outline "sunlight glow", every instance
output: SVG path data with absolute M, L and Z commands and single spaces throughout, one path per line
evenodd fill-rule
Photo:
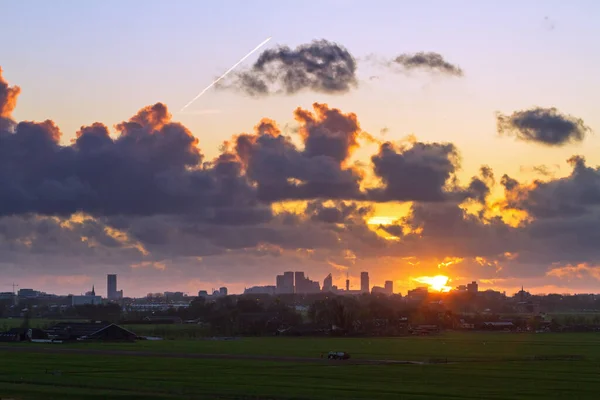
M 412 279 L 417 282 L 422 283 L 429 285 L 430 289 L 440 292 L 446 292 L 451 291 L 452 287 L 446 285 L 449 280 L 448 276 L 438 275 L 433 277 L 425 276 Z

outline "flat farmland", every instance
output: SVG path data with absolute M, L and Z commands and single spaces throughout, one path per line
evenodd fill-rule
M 447 333 L 438 336 L 395 338 L 245 338 L 237 340 L 148 341 L 126 344 L 81 343 L 69 345 L 29 344 L 1 344 L 0 349 L 0 398 L 28 399 L 139 398 L 242 399 L 445 399 L 548 399 L 552 398 L 577 399 L 597 398 L 600 388 L 600 336 L 593 334 L 537 334 Z M 319 355 L 330 350 L 348 351 L 353 357 L 349 362 L 321 360 Z M 357 363 L 352 360 L 416 360 L 422 364 L 378 363 Z M 448 364 L 431 363 L 447 359 Z M 210 354 L 224 357 L 211 358 Z

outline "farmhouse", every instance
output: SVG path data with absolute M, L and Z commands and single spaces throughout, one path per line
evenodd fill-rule
M 86 340 L 113 341 L 131 341 L 137 339 L 136 334 L 122 327 L 115 324 L 104 322 L 88 323 L 66 322 L 61 322 L 46 331 L 50 339 L 65 341 Z

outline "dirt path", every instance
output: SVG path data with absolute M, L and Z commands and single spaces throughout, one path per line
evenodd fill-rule
M 36 345 L 28 345 L 20 346 L 0 346 L 0 351 L 32 353 L 61 354 L 100 355 L 145 357 L 172 358 L 205 359 L 253 360 L 298 363 L 296 362 L 317 363 L 327 363 L 349 365 L 400 364 L 423 364 L 422 362 L 393 360 L 370 360 L 360 359 L 338 360 L 329 360 L 325 358 L 294 357 L 250 355 L 220 354 L 178 353 L 118 350 L 104 349 L 69 348 L 56 346 L 57 347 L 40 347 Z

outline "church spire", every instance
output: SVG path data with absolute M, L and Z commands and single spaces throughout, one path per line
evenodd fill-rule
M 95 289 L 93 284 L 92 291 L 91 292 L 92 296 L 95 296 Z

